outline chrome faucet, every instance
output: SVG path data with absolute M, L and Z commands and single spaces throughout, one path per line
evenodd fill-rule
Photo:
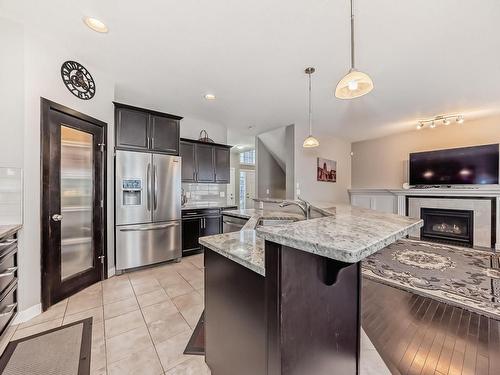
M 294 205 L 300 208 L 302 211 L 304 215 L 306 220 L 309 220 L 311 217 L 311 204 L 308 202 L 299 197 L 298 196 L 297 201 L 284 201 L 278 206 L 282 208 L 289 206 Z

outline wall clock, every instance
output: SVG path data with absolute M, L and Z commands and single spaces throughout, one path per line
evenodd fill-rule
M 89 71 L 83 66 L 77 62 L 73 61 L 65 61 L 61 67 L 61 76 L 65 85 L 72 94 L 83 100 L 89 100 L 95 95 L 96 89 L 95 83 Z

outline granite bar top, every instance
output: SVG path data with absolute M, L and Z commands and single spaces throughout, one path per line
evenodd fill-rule
M 248 220 L 241 231 L 203 237 L 198 240 L 200 244 L 264 276 L 265 276 L 264 257 L 264 242 L 262 238 L 257 237 L 255 229 L 261 219 L 272 220 L 277 220 L 298 221 L 304 219 L 303 215 L 287 212 L 262 210 L 256 209 L 223 210 L 222 214 L 230 215 Z
M 12 235 L 20 229 L 21 229 L 22 225 L 20 224 L 14 224 L 10 225 L 0 225 L 0 238 Z
M 200 244 L 260 274 L 265 276 L 264 245 L 264 240 L 267 240 L 340 261 L 351 263 L 355 263 L 359 261 L 405 236 L 414 228 L 420 228 L 423 224 L 422 220 L 405 217 L 347 205 L 336 205 L 329 208 L 321 209 L 326 216 L 321 218 L 299 221 L 302 215 L 286 212 L 280 212 L 254 209 L 222 211 L 233 216 L 249 219 L 241 231 L 199 238 Z M 270 219 L 293 220 L 293 216 L 298 221 L 274 226 L 257 226 L 260 218 Z
M 280 226 L 256 228 L 258 235 L 266 240 L 343 262 L 354 263 L 358 262 L 410 233 L 411 229 L 423 227 L 423 220 L 401 216 L 395 214 L 385 213 L 344 204 L 322 210 L 331 214 L 330 216 L 298 222 Z
M 263 276 L 265 276 L 264 240 L 256 236 L 256 231 L 252 229 L 243 229 L 240 231 L 204 237 L 199 239 L 199 243 L 204 246 Z

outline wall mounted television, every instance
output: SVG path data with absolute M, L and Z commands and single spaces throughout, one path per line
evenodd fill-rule
M 499 183 L 499 144 L 486 145 L 422 152 L 410 153 L 409 158 L 409 163 L 410 185 L 415 186 L 432 186 L 437 185 L 441 186 L 452 185 L 468 185 L 475 184 L 479 185 Z

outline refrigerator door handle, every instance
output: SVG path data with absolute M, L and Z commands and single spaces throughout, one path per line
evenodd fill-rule
M 152 164 L 148 163 L 147 168 L 147 207 L 148 211 L 151 211 L 151 182 L 150 184 L 151 177 L 150 168 L 151 170 L 151 165 Z
M 158 230 L 165 229 L 171 227 L 178 226 L 181 224 L 177 223 L 168 223 L 170 224 L 165 224 L 152 227 L 152 226 L 143 227 L 135 228 L 126 228 L 120 229 L 120 232 L 130 232 L 145 231 Z
M 155 212 L 157 208 L 157 201 L 158 183 L 157 168 L 156 164 L 153 165 L 154 177 L 154 208 Z

